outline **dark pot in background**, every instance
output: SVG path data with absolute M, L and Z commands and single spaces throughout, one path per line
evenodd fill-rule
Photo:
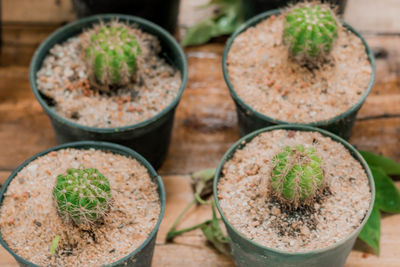
M 149 267 L 151 266 L 157 233 L 164 214 L 166 202 L 164 186 L 161 178 L 154 169 L 141 155 L 129 148 L 115 144 L 105 142 L 85 141 L 69 143 L 51 148 L 37 154 L 24 162 L 15 170 L 11 174 L 2 187 L 0 194 L 0 207 L 1 205 L 8 186 L 12 180 L 17 174 L 20 171 L 31 162 L 37 158 L 53 151 L 56 151 L 67 148 L 72 148 L 84 150 L 92 148 L 99 150 L 107 151 L 136 159 L 144 166 L 146 167 L 151 178 L 157 185 L 161 208 L 160 209 L 160 214 L 156 225 L 148 237 L 138 248 L 128 255 L 121 259 L 107 266 L 120 267 L 126 266 Z M 20 266 L 29 266 L 40 267 L 22 258 L 9 248 L 5 241 L 4 241 L 0 231 L 0 243 L 16 260 Z
M 281 8 L 285 7 L 292 3 L 300 2 L 300 0 L 242 0 L 244 15 L 245 19 L 248 19 L 256 15 L 269 10 Z M 347 0 L 322 0 L 322 2 L 330 3 L 337 6 L 339 14 L 343 14 L 346 6 Z
M 171 33 L 175 31 L 177 24 L 180 0 L 104 0 L 72 0 L 73 6 L 78 17 L 81 18 L 97 14 L 106 13 L 114 13 L 132 15 L 147 19 L 161 26 Z
M 248 266 L 255 267 L 270 266 L 293 267 L 317 267 L 321 266 L 328 267 L 338 267 L 343 266 L 356 240 L 358 235 L 371 214 L 375 197 L 375 187 L 373 177 L 367 164 L 358 151 L 347 142 L 339 137 L 327 131 L 312 127 L 291 124 L 293 125 L 283 125 L 264 128 L 249 134 L 237 141 L 224 155 L 217 168 L 213 185 L 214 198 L 219 212 L 227 230 L 236 265 L 242 267 Z M 301 131 L 314 131 L 331 138 L 332 140 L 342 144 L 361 165 L 367 174 L 371 191 L 371 201 L 368 212 L 358 227 L 346 238 L 328 247 L 305 252 L 287 252 L 273 248 L 263 246 L 247 238 L 240 233 L 233 227 L 225 216 L 219 204 L 218 197 L 218 184 L 224 164 L 234 155 L 235 151 L 242 148 L 255 137 L 259 134 L 278 129 Z
M 358 112 L 364 102 L 372 89 L 375 77 L 375 63 L 374 56 L 372 52 L 363 37 L 354 29 L 350 25 L 343 23 L 344 27 L 348 28 L 352 32 L 361 39 L 366 51 L 372 70 L 371 78 L 367 89 L 359 101 L 354 105 L 343 113 L 328 120 L 309 123 L 291 123 L 273 118 L 265 115 L 255 110 L 241 99 L 236 93 L 233 86 L 230 81 L 226 63 L 230 48 L 236 37 L 246 30 L 271 16 L 280 14 L 280 10 L 272 10 L 258 15 L 247 21 L 240 27 L 235 32 L 228 40 L 223 54 L 222 65 L 224 78 L 236 106 L 240 135 L 242 136 L 261 128 L 274 125 L 285 124 L 290 124 L 307 125 L 322 128 L 334 133 L 347 140 L 350 136 Z
M 48 115 L 51 121 L 59 143 L 87 140 L 106 141 L 121 144 L 132 148 L 146 158 L 156 169 L 160 167 L 167 153 L 169 145 L 176 106 L 177 106 L 187 82 L 187 62 L 183 51 L 173 37 L 160 27 L 146 20 L 137 17 L 118 14 L 106 14 L 88 17 L 69 24 L 59 29 L 55 32 L 42 43 L 35 53 L 30 66 L 30 83 L 34 94 L 44 110 Z M 149 119 L 133 125 L 113 128 L 98 128 L 81 125 L 66 119 L 57 114 L 51 106 L 51 102 L 47 99 L 38 91 L 36 81 L 36 75 L 49 51 L 55 44 L 60 43 L 82 32 L 85 28 L 89 28 L 91 25 L 100 21 L 109 21 L 117 17 L 123 21 L 135 24 L 144 31 L 157 36 L 161 44 L 162 50 L 160 54 L 170 64 L 180 71 L 182 83 L 177 96 L 172 103 L 159 113 Z
M 2 30 L 3 27 L 2 22 L 2 4 L 0 0 L 0 55 L 2 55 Z M 0 65 L 1 67 L 1 62 Z

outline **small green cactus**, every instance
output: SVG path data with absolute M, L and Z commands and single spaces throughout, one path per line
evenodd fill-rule
M 141 49 L 135 36 L 129 33 L 126 25 L 116 22 L 109 26 L 103 26 L 98 29 L 94 29 L 90 36 L 90 40 L 86 50 L 86 59 L 89 70 L 89 78 L 92 85 L 103 91 L 109 91 L 111 87 L 127 85 L 131 81 L 136 69 L 136 58 L 141 54 Z
M 315 154 L 315 150 L 312 148 L 305 148 L 302 144 L 294 147 L 285 147 L 282 152 L 278 153 L 273 159 L 273 168 L 270 181 L 270 188 L 272 195 L 276 197 L 284 206 L 294 210 L 300 206 L 306 206 L 312 203 L 315 198 L 321 193 L 324 185 L 323 173 L 321 168 L 322 160 Z
M 106 214 L 110 206 L 111 200 L 110 185 L 108 179 L 101 174 L 98 170 L 93 168 L 83 169 L 76 169 L 72 168 L 67 170 L 67 175 L 60 174 L 57 178 L 56 184 L 53 190 L 53 196 L 55 200 L 59 214 L 64 220 L 69 221 L 71 220 L 78 225 L 90 225 Z
M 338 34 L 337 31 L 338 26 L 332 10 L 326 5 L 321 5 L 310 3 L 304 3 L 299 6 L 295 6 L 287 13 L 285 21 L 283 35 L 283 41 L 289 48 L 290 55 L 301 63 L 312 63 L 316 64 L 330 52 L 332 45 Z

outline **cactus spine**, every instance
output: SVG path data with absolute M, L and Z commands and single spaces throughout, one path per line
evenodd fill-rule
M 333 42 L 337 37 L 337 30 L 338 26 L 332 10 L 326 5 L 320 5 L 313 3 L 304 3 L 299 6 L 295 6 L 287 13 L 284 25 L 283 38 L 283 42 L 289 47 L 289 53 L 294 59 L 303 64 L 314 65 L 318 65 L 319 62 L 328 55 L 332 47 Z
M 83 169 L 76 169 L 72 168 L 67 170 L 67 175 L 60 174 L 57 178 L 56 184 L 53 190 L 53 194 L 59 214 L 67 222 L 71 220 L 78 225 L 90 225 L 106 214 L 110 207 L 111 200 L 110 185 L 108 179 L 101 174 L 98 170 L 93 168 Z
M 136 66 L 137 58 L 140 54 L 141 50 L 137 40 L 135 36 L 129 33 L 127 26 L 121 23 L 114 22 L 109 26 L 105 25 L 94 29 L 90 32 L 90 39 L 87 45 L 85 57 L 87 65 L 89 69 L 89 78 L 92 85 L 103 91 L 108 91 L 112 88 L 129 84 L 136 70 Z
M 324 186 L 323 172 L 321 168 L 322 160 L 315 154 L 315 150 L 312 148 L 305 148 L 302 144 L 294 147 L 284 147 L 283 151 L 274 156 L 272 163 L 273 163 L 273 168 L 270 181 L 270 190 L 272 195 L 276 197 L 284 206 L 290 209 L 295 209 L 301 206 L 305 206 L 310 205 L 321 192 Z

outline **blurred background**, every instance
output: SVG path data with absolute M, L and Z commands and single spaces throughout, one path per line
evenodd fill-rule
M 151 20 L 167 29 L 180 39 L 184 36 L 186 28 L 193 25 L 217 12 L 218 7 L 214 5 L 200 8 L 209 2 L 208 0 L 109 0 L 0 0 L 1 31 L 1 66 L 17 65 L 21 66 L 28 65 L 35 49 L 52 31 L 76 18 L 98 13 L 125 13 L 137 15 Z M 400 21 L 398 17 L 400 13 L 400 0 L 332 0 L 339 5 L 339 11 L 344 13 L 344 20 L 364 34 L 390 34 L 395 35 L 400 33 Z M 242 12 L 245 17 L 249 17 L 264 10 L 281 6 L 291 1 L 275 0 L 243 0 Z
M 190 30 L 201 22 L 212 17 L 216 20 L 226 17 L 231 25 L 237 25 L 245 18 L 269 8 L 274 8 L 289 1 L 275 0 L 210 0 L 214 3 L 241 3 L 240 12 L 216 5 L 208 5 L 208 0 L 0 0 L 0 183 L 4 182 L 12 170 L 24 160 L 38 152 L 57 144 L 49 121 L 31 92 L 28 77 L 28 69 L 32 56 L 39 44 L 57 28 L 80 17 L 100 12 L 125 12 L 145 17 L 156 22 L 168 30 L 180 41 L 187 40 L 187 45 L 193 41 L 184 38 Z M 165 183 L 168 198 L 166 214 L 158 236 L 154 259 L 154 266 L 193 266 L 194 261 L 205 266 L 232 266 L 231 260 L 217 253 L 208 246 L 202 233 L 194 232 L 178 238 L 171 244 L 166 244 L 164 239 L 169 227 L 193 195 L 188 174 L 202 169 L 214 167 L 229 147 L 239 138 L 235 109 L 222 75 L 221 62 L 226 37 L 204 36 L 203 41 L 211 38 L 207 44 L 184 47 L 189 65 L 189 80 L 176 113 L 171 144 L 167 160 L 159 171 Z M 382 154 L 400 162 L 400 0 L 334 0 L 339 4 L 338 11 L 343 13 L 344 20 L 361 32 L 375 53 L 377 74 L 374 88 L 359 113 L 350 142 L 360 149 Z M 399 254 L 399 215 L 382 219 L 381 256 L 366 254 L 358 247 L 351 253 L 347 266 L 398 266 Z M 182 227 L 193 225 L 210 217 L 210 210 L 207 206 L 190 214 Z M 0 248 L 0 266 L 16 266 L 15 260 L 4 250 Z M 400 189 L 400 181 L 395 183 Z

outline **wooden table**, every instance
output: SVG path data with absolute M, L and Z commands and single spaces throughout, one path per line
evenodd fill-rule
M 222 76 L 221 61 L 224 43 L 214 43 L 185 50 L 189 63 L 189 81 L 177 110 L 170 149 L 166 162 L 159 171 L 165 183 L 167 195 L 166 212 L 158 236 L 153 262 L 153 266 L 233 266 L 233 262 L 228 258 L 214 251 L 207 243 L 200 230 L 187 233 L 175 239 L 173 243 L 165 244 L 165 235 L 180 211 L 192 200 L 192 192 L 189 180 L 190 173 L 201 169 L 215 167 L 224 153 L 239 137 L 235 110 Z M 18 55 L 15 44 L 6 42 L 0 61 L 4 67 L 0 67 L 0 183 L 3 183 L 13 169 L 30 156 L 57 144 L 49 121 L 31 92 L 28 80 L 28 68 L 29 56 L 37 45 L 37 36 L 31 36 L 18 24 L 6 24 L 5 31 L 7 38 L 30 44 L 20 46 L 23 55 Z M 350 142 L 359 148 L 379 153 L 400 161 L 400 36 L 392 33 L 388 35 L 369 34 L 366 40 L 378 54 L 376 83 L 371 94 L 359 113 Z M 346 266 L 400 266 L 400 215 L 383 215 L 381 229 L 381 256 L 365 252 L 366 247 L 361 242 L 357 243 L 348 260 Z M 211 217 L 210 207 L 202 206 L 191 209 L 181 227 L 191 226 Z M 17 266 L 16 261 L 1 247 L 0 252 L 0 266 Z M 46 25 L 46 32 L 52 30 L 53 26 Z M 400 189 L 400 181 L 396 181 L 396 186 Z

